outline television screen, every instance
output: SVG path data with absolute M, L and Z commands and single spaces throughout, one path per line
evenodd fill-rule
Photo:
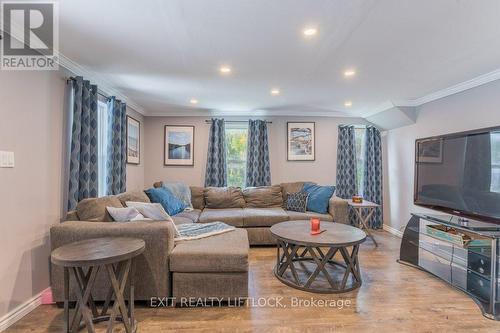
M 452 214 L 468 216 L 493 222 L 500 223 L 500 126 L 498 128 L 479 130 L 416 140 L 416 157 L 414 202 L 418 205 L 447 212 Z

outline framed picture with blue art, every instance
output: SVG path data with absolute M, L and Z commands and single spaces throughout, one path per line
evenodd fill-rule
M 315 122 L 287 122 L 287 161 L 315 161 Z
M 194 166 L 194 126 L 181 126 L 165 125 L 164 134 L 164 166 Z
M 127 128 L 126 126 L 127 140 L 126 142 L 127 146 L 127 164 L 140 164 L 140 122 L 132 117 L 127 116 Z

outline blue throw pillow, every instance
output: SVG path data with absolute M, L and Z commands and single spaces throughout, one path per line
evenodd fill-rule
M 311 183 L 305 183 L 303 187 L 302 191 L 309 194 L 307 202 L 307 210 L 319 213 L 326 214 L 328 211 L 329 200 L 333 195 L 335 191 L 335 186 L 322 186 Z
M 163 187 L 157 188 L 151 188 L 144 191 L 147 195 L 152 203 L 160 203 L 169 215 L 173 216 L 183 211 L 187 207 L 184 203 L 173 195 L 171 191 Z

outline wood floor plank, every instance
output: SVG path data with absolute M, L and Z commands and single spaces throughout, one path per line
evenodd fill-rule
M 249 292 L 254 301 L 243 307 L 185 308 L 158 308 L 136 307 L 136 318 L 138 322 L 138 332 L 320 332 L 500 332 L 500 323 L 485 318 L 474 302 L 466 295 L 427 273 L 396 263 L 399 253 L 400 239 L 382 231 L 378 231 L 374 233 L 380 246 L 376 249 L 369 240 L 361 245 L 359 254 L 363 284 L 359 290 L 339 295 L 319 295 L 296 290 L 281 283 L 274 276 L 272 270 L 276 260 L 276 249 L 272 247 L 257 247 L 250 250 Z M 49 305 L 39 307 L 20 321 L 5 331 L 9 333 L 30 332 L 61 332 L 63 327 L 62 309 Z M 344 301 L 343 307 L 309 307 L 304 304 L 296 307 L 292 306 L 292 300 L 301 300 L 308 303 L 311 299 L 329 301 Z M 287 307 L 265 307 L 251 306 L 262 298 L 270 298 L 283 297 L 282 303 Z M 96 324 L 96 332 L 105 332 L 106 324 Z M 124 332 L 123 326 L 116 325 L 116 332 Z M 350 306 L 345 305 L 347 301 L 351 302 Z

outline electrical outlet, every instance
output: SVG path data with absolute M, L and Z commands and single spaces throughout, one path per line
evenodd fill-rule
M 15 166 L 14 153 L 15 152 L 4 151 L 0 151 L 0 168 L 12 168 Z

